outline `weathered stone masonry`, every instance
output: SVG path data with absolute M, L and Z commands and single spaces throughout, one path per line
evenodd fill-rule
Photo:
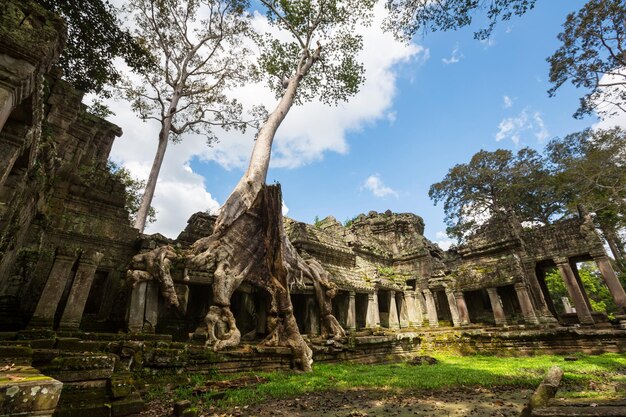
M 165 298 L 162 284 L 150 279 L 145 263 L 132 264 L 133 256 L 170 245 L 175 252 L 212 233 L 215 216 L 196 212 L 175 241 L 160 235 L 140 235 L 131 227 L 125 207 L 124 187 L 105 167 L 114 139 L 122 134 L 120 128 L 85 111 L 81 94 L 59 78 L 52 66 L 63 46 L 64 23 L 30 1 L 11 0 L 0 5 L 0 302 L 0 365 L 14 364 L 10 372 L 24 379 L 0 383 L 0 398 L 20 399 L 24 390 L 35 389 L 30 381 L 37 377 L 40 396 L 37 404 L 0 401 L 0 414 L 9 415 L 35 411 L 42 415 L 64 415 L 125 416 L 137 413 L 144 404 L 134 388 L 146 374 L 172 382 L 181 372 L 236 372 L 246 369 L 287 369 L 294 366 L 290 349 L 257 346 L 256 342 L 268 333 L 269 294 L 244 283 L 234 294 L 231 307 L 244 341 L 242 346 L 217 354 L 205 348 L 206 330 L 204 319 L 212 300 L 212 271 L 193 270 L 171 258 L 172 292 Z M 624 315 L 612 323 L 592 309 L 575 266 L 578 261 L 595 261 L 610 292 L 623 315 L 626 296 L 587 213 L 549 226 L 524 229 L 511 212 L 495 216 L 463 245 L 445 252 L 424 237 L 424 222 L 418 215 L 390 212 L 361 214 L 345 227 L 330 216 L 313 226 L 285 218 L 285 228 L 291 242 L 304 258 L 315 257 L 330 274 L 339 291 L 332 301 L 332 312 L 349 336 L 340 340 L 320 338 L 321 309 L 316 298 L 313 283 L 303 279 L 290 289 L 297 325 L 311 345 L 316 361 L 350 360 L 372 362 L 427 352 L 448 351 L 460 353 L 522 353 L 582 351 L 595 353 L 626 350 L 626 335 Z M 545 270 L 558 267 L 576 312 L 559 315 L 545 285 Z M 146 278 L 130 286 L 126 273 L 130 266 Z M 178 307 L 169 306 L 172 296 L 178 301 Z

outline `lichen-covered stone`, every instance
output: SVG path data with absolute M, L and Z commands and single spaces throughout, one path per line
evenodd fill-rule
M 0 415 L 13 416 L 21 415 L 25 416 L 30 415 L 51 415 L 54 411 L 61 394 L 63 383 L 52 378 L 43 375 L 33 368 L 27 367 L 18 367 L 6 371 L 0 372 Z

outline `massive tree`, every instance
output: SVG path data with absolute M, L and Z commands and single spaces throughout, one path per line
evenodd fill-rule
M 321 313 L 323 336 L 339 338 L 346 334 L 332 314 L 331 301 L 337 291 L 328 274 L 315 259 L 302 259 L 284 234 L 281 210 L 281 195 L 279 186 L 265 186 L 275 134 L 293 104 L 315 99 L 328 103 L 336 103 L 355 94 L 364 79 L 364 69 L 357 59 L 362 42 L 356 30 L 358 25 L 369 18 L 374 0 L 260 0 L 273 33 L 259 35 L 257 39 L 261 47 L 260 66 L 268 77 L 269 86 L 276 92 L 278 103 L 270 113 L 257 134 L 248 168 L 219 212 L 213 234 L 194 243 L 187 256 L 188 267 L 213 271 L 213 304 L 206 317 L 209 337 L 207 341 L 216 350 L 239 344 L 241 335 L 230 308 L 230 300 L 235 290 L 245 281 L 270 294 L 271 304 L 267 325 L 269 334 L 262 343 L 269 345 L 290 346 L 299 367 L 304 370 L 311 370 L 312 353 L 298 331 L 289 294 L 292 285 L 301 285 L 306 278 L 313 284 Z M 171 261 L 167 261 L 164 268 L 156 268 L 152 276 L 162 282 L 168 281 Z M 167 251 L 161 250 L 141 257 L 167 260 Z M 129 273 L 141 278 L 142 273 Z M 226 332 L 215 331 L 225 326 Z
M 482 150 L 475 154 L 467 164 L 458 164 L 451 168 L 444 179 L 430 187 L 429 194 L 436 204 L 443 201 L 448 234 L 461 240 L 473 231 L 495 213 L 513 210 L 521 221 L 527 221 L 547 223 L 564 209 L 558 199 L 554 198 L 556 194 L 551 176 L 542 157 L 534 150 L 524 147 L 515 155 L 510 151 L 501 149 L 491 152 Z
M 552 96 L 567 80 L 577 87 L 585 88 L 589 91 L 580 99 L 580 107 L 574 115 L 578 117 L 595 111 L 601 114 L 609 114 L 617 112 L 626 112 L 626 50 L 624 46 L 626 39 L 626 2 L 622 0 L 589 0 L 582 9 L 575 13 L 569 14 L 558 37 L 562 44 L 559 48 L 548 60 L 550 64 L 550 80 L 553 85 L 549 92 Z
M 64 78 L 81 91 L 108 96 L 107 87 L 118 83 L 122 77 L 114 62 L 114 58 L 123 58 L 127 65 L 136 71 L 140 72 L 153 64 L 150 56 L 143 44 L 132 36 L 130 32 L 123 28 L 118 17 L 118 12 L 107 0 L 85 0 L 79 1 L 35 0 L 47 9 L 62 16 L 66 20 L 68 34 L 66 44 L 58 63 L 64 73 Z
M 169 141 L 179 141 L 183 135 L 190 132 L 204 135 L 209 143 L 216 139 L 211 127 L 216 125 L 226 128 L 234 127 L 245 130 L 246 123 L 240 121 L 241 105 L 226 95 L 228 89 L 249 79 L 251 73 L 247 59 L 250 53 L 243 45 L 243 37 L 249 29 L 249 17 L 245 10 L 248 0 L 135 0 L 127 6 L 135 19 L 136 26 L 135 35 L 152 53 L 158 64 L 143 71 L 136 82 L 137 77 L 130 77 L 122 87 L 122 91 L 142 120 L 156 120 L 160 125 L 157 150 L 134 224 L 137 229 L 143 232 L 154 194 L 159 174 Z
M 572 212 L 576 210 L 577 205 L 581 204 L 587 209 L 595 213 L 595 221 L 602 232 L 620 268 L 624 269 L 624 261 L 626 253 L 618 231 L 626 225 L 626 132 L 615 127 L 615 129 L 594 131 L 590 129 L 568 135 L 561 139 L 554 139 L 546 146 L 546 153 L 552 165 L 553 174 L 558 184 L 560 193 Z

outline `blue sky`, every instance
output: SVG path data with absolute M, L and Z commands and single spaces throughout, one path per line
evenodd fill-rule
M 582 93 L 569 85 L 562 87 L 555 98 L 548 98 L 548 58 L 558 47 L 557 35 L 568 13 L 579 9 L 585 2 L 578 0 L 539 0 L 535 9 L 524 16 L 499 24 L 488 43 L 473 40 L 474 27 L 447 33 L 431 33 L 415 39 L 411 46 L 397 46 L 397 53 L 391 54 L 383 41 L 369 48 L 367 62 L 372 62 L 365 77 L 381 77 L 380 94 L 358 99 L 353 103 L 327 111 L 316 106 L 309 113 L 316 123 L 306 127 L 307 109 L 295 111 L 291 125 L 285 127 L 277 146 L 277 156 L 268 176 L 268 183 L 281 182 L 289 217 L 305 222 L 331 215 L 342 221 L 369 210 L 417 213 L 425 219 L 427 238 L 445 243 L 442 206 L 434 206 L 428 195 L 429 186 L 442 179 L 453 165 L 466 162 L 480 149 L 493 150 L 500 148 L 515 150 L 525 146 L 541 149 L 549 139 L 584 129 L 597 121 L 593 118 L 578 121 L 572 117 Z M 197 139 L 188 140 L 198 150 L 185 152 L 174 146 L 167 151 L 181 154 L 164 162 L 183 166 L 184 171 L 171 176 L 194 175 L 195 184 L 201 183 L 205 191 L 188 188 L 186 193 L 173 190 L 174 185 L 158 185 L 155 203 L 169 191 L 182 209 L 156 206 L 163 217 L 189 217 L 183 208 L 190 195 L 207 195 L 196 202 L 199 207 L 210 200 L 211 210 L 223 203 L 240 177 L 245 164 L 246 150 L 234 150 L 238 140 L 224 137 L 219 145 L 210 151 L 200 150 Z M 133 162 L 129 155 L 135 152 L 125 142 L 112 155 L 139 175 L 146 174 L 146 162 Z M 167 224 L 161 219 L 147 231 L 158 232 L 174 237 L 185 221 Z M 116 120 L 130 137 L 145 135 L 123 114 Z M 328 125 L 340 123 L 343 114 L 350 120 L 333 131 Z M 382 75 L 377 70 L 382 61 L 386 67 Z M 335 121 L 324 123 L 330 113 Z M 230 154 L 245 155 L 232 159 Z M 253 89 L 246 96 L 256 96 Z

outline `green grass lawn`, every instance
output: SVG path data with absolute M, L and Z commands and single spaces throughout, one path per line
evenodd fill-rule
M 555 364 L 564 370 L 563 390 L 575 396 L 589 386 L 600 387 L 610 386 L 614 393 L 616 386 L 626 390 L 626 354 L 606 354 L 597 356 L 578 355 L 576 361 L 565 361 L 563 356 L 506 357 L 433 355 L 440 363 L 433 365 L 413 366 L 405 363 L 362 365 L 344 363 L 336 364 L 314 364 L 314 370 L 310 373 L 275 372 L 255 374 L 260 377 L 267 378 L 267 382 L 251 387 L 229 391 L 216 402 L 211 393 L 200 395 L 196 400 L 212 403 L 220 407 L 240 406 L 269 399 L 297 396 L 310 392 L 332 390 L 343 390 L 357 388 L 396 391 L 434 389 L 457 387 L 524 387 L 533 388 L 538 385 L 547 370 Z M 203 384 L 205 376 L 191 376 L 188 384 L 179 386 L 173 390 L 175 399 L 191 399 L 194 388 Z M 152 392 L 150 396 L 158 396 L 163 392 Z

